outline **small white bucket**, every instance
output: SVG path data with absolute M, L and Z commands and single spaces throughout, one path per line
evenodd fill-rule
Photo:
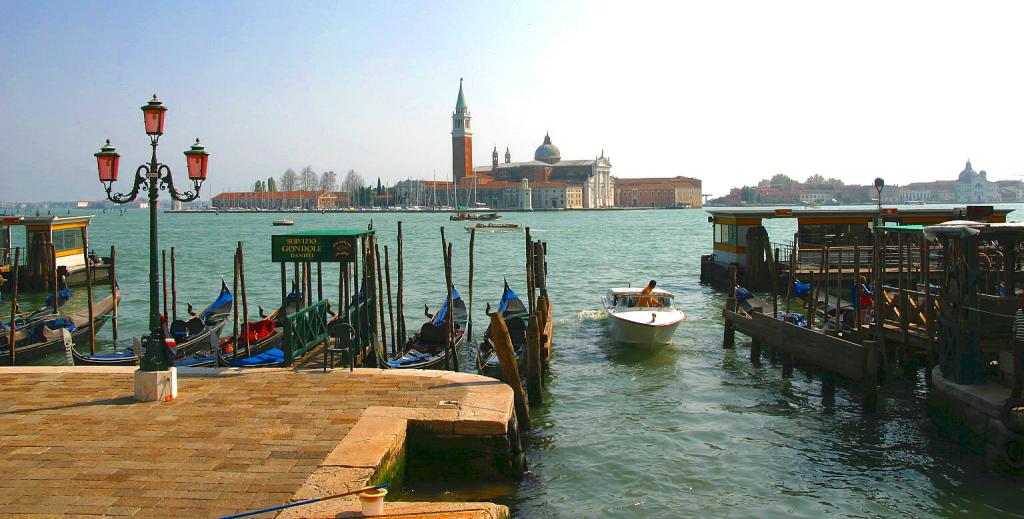
M 384 514 L 384 498 L 387 493 L 387 488 L 382 488 L 357 494 L 361 503 L 361 511 L 364 516 L 378 516 Z

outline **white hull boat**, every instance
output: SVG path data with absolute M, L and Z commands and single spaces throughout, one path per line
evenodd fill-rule
M 657 288 L 649 295 L 643 295 L 640 288 L 612 288 L 603 299 L 604 307 L 609 316 L 608 320 L 613 338 L 619 342 L 640 347 L 654 347 L 670 344 L 674 334 L 679 325 L 685 318 L 685 314 L 673 306 L 673 296 L 670 292 Z

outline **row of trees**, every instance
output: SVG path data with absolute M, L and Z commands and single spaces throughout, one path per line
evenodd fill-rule
M 336 172 L 328 170 L 318 175 L 309 165 L 297 173 L 289 167 L 278 180 L 271 176 L 266 181 L 256 180 L 254 187 L 254 192 L 303 191 L 338 191 L 339 186 Z M 345 192 L 354 193 L 365 187 L 365 182 L 361 175 L 351 169 L 347 172 L 340 189 Z
M 792 178 L 785 174 L 776 174 L 768 179 L 763 179 L 758 183 L 757 187 L 764 188 L 772 187 L 780 189 L 790 189 L 798 187 L 802 184 L 797 180 Z M 813 174 L 808 177 L 804 184 L 808 186 L 827 186 L 836 187 L 844 185 L 843 180 L 836 178 L 826 178 L 819 174 Z
M 297 172 L 290 167 L 278 178 L 271 177 L 266 180 L 257 180 L 254 185 L 254 192 L 302 191 L 329 192 L 339 191 L 348 193 L 350 201 L 357 205 L 370 205 L 374 197 L 374 190 L 367 186 L 362 176 L 351 168 L 345 175 L 339 186 L 337 174 L 331 169 L 318 174 L 309 165 Z M 382 194 L 379 178 L 376 195 Z

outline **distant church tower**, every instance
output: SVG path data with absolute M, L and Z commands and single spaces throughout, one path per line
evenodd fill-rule
M 472 147 L 472 132 L 470 124 L 470 113 L 464 97 L 461 78 L 456 106 L 452 116 L 453 126 L 452 124 L 453 178 L 457 183 L 462 183 L 464 179 L 473 175 Z
M 492 153 L 492 169 L 494 169 L 498 167 L 498 163 L 499 157 L 498 152 L 496 146 L 495 146 Z
M 505 157 L 505 163 L 510 163 L 511 161 L 511 157 L 510 152 L 508 147 L 506 148 Z

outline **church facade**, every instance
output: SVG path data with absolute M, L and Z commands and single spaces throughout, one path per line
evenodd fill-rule
M 497 146 L 492 150 L 491 165 L 472 167 L 472 139 L 471 118 L 460 79 L 460 86 L 452 121 L 453 178 L 459 189 L 458 200 L 466 205 L 483 204 L 496 209 L 584 209 L 614 207 L 615 201 L 610 159 L 602 154 L 592 159 L 576 160 L 562 160 L 559 148 L 553 144 L 550 135 L 546 135 L 541 145 L 536 149 L 532 160 L 513 163 L 510 150 L 506 148 L 503 162 L 499 161 Z

